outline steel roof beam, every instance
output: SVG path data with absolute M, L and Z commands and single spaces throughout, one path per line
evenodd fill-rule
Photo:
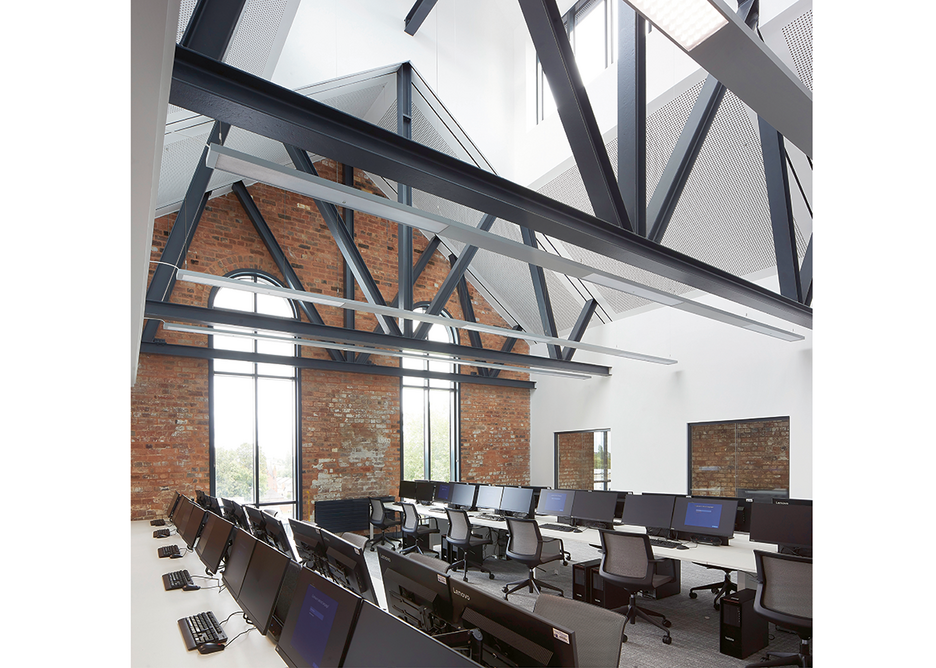
M 546 282 L 544 268 L 533 264 L 528 264 L 529 269 L 539 314 L 544 333 L 551 337 L 557 337 L 556 327 Z M 536 242 L 533 231 L 528 228 L 521 227 L 521 232 L 523 243 L 532 248 L 536 248 Z M 561 359 L 561 346 L 548 344 L 547 349 L 550 358 Z
M 641 236 L 647 237 L 646 184 L 646 23 L 644 18 L 629 6 L 619 2 L 618 57 L 617 61 L 618 119 L 617 135 L 618 143 L 618 182 L 625 209 L 635 232 Z
M 590 299 L 584 305 L 568 338 L 573 341 L 580 342 L 591 319 L 598 305 L 597 299 Z M 562 355 L 562 359 L 570 361 L 577 348 L 568 346 L 563 349 Z
M 436 4 L 437 0 L 417 0 L 406 16 L 404 22 L 404 31 L 411 36 L 415 35 L 422 24 Z

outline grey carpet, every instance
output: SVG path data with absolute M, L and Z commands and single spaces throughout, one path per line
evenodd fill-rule
M 769 646 L 744 659 L 737 659 L 719 652 L 719 613 L 712 605 L 713 595 L 701 590 L 697 599 L 689 599 L 689 588 L 721 580 L 721 573 L 687 562 L 682 562 L 681 593 L 658 600 L 643 600 L 640 605 L 664 613 L 671 622 L 672 645 L 662 644 L 663 633 L 657 627 L 642 621 L 624 627 L 628 640 L 622 647 L 620 668 L 739 668 L 760 660 L 766 651 L 796 652 L 800 642 L 796 635 L 778 630 L 771 623 Z M 475 570 L 469 570 L 468 582 L 501 598 L 503 584 L 525 578 L 528 571 L 523 565 L 513 561 L 490 557 L 485 559 L 484 565 L 495 574 L 495 580 Z M 537 578 L 562 588 L 567 598 L 572 596 L 572 565 L 562 566 L 560 562 L 553 562 L 537 572 Z M 376 552 L 366 551 L 367 562 L 381 607 L 387 609 Z M 599 556 L 596 549 L 570 543 L 566 546 L 572 557 L 572 563 L 594 559 Z M 531 611 L 537 596 L 524 589 L 509 596 L 510 602 Z

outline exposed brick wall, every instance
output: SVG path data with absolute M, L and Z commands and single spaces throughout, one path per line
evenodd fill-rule
M 559 460 L 558 476 L 559 488 L 570 489 L 594 489 L 594 432 L 572 432 L 558 434 Z
M 716 496 L 735 496 L 743 489 L 789 489 L 789 418 L 772 419 L 690 425 L 690 443 L 692 458 L 691 493 Z
M 395 378 L 313 370 L 301 371 L 302 515 L 309 518 L 314 500 L 396 493 L 400 472 L 400 380 Z M 132 398 L 132 518 L 157 517 L 168 502 L 167 488 L 193 493 L 196 487 L 208 491 L 208 362 L 143 354 Z M 461 423 L 464 479 L 529 483 L 529 390 L 462 385 Z M 313 200 L 257 183 L 247 188 L 306 290 L 343 297 L 343 259 Z M 186 259 L 187 269 L 218 275 L 241 269 L 261 270 L 283 280 L 274 262 L 233 193 L 208 201 Z M 397 225 L 360 213 L 355 213 L 355 241 L 384 299 L 389 302 L 397 292 Z M 414 287 L 414 302 L 430 302 L 449 271 L 449 260 L 437 251 Z M 180 282 L 176 284 L 170 301 L 208 307 L 209 287 Z M 174 213 L 155 220 L 151 260 L 159 260 L 175 217 Z M 479 322 L 507 327 L 498 314 L 469 286 L 474 314 Z M 207 346 L 207 336 L 160 331 L 156 336 L 174 344 Z M 343 327 L 343 310 L 320 306 L 318 310 L 326 325 Z M 355 329 L 373 331 L 377 322 L 373 315 L 355 313 Z M 326 160 L 315 165 L 322 178 L 336 180 L 335 164 Z M 455 319 L 464 317 L 455 291 L 445 307 Z M 429 241 L 419 232 L 414 234 L 414 265 Z M 504 338 L 482 333 L 484 347 L 500 350 Z M 328 359 L 327 351 L 302 346 L 301 356 Z M 376 187 L 356 171 L 356 187 L 378 194 Z M 379 365 L 398 366 L 398 359 L 374 356 L 370 360 Z M 528 374 L 502 371 L 499 377 L 528 380 Z M 518 340 L 513 351 L 527 354 L 527 344 Z M 470 345 L 466 333 L 460 333 L 460 344 Z M 474 367 L 461 367 L 462 373 L 478 372 Z M 153 478 L 149 468 L 159 469 L 160 478 Z M 356 287 L 356 300 L 365 301 L 362 292 Z

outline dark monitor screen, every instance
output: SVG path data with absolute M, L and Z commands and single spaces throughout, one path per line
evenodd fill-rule
M 320 528 L 320 532 L 326 547 L 326 556 L 332 575 L 342 584 L 363 598 L 377 604 L 377 600 L 367 566 L 365 556 L 359 548 L 326 530 Z
M 755 503 L 752 507 L 751 527 L 749 536 L 751 541 L 796 547 L 812 547 L 812 505 L 790 505 Z
M 179 492 L 175 492 L 173 497 L 167 507 L 166 516 L 167 518 L 172 519 L 182 497 L 182 496 Z
M 250 523 L 243 505 L 235 501 L 231 501 L 232 512 L 235 518 L 235 524 L 246 532 L 251 533 Z
M 252 534 L 256 537 L 261 538 L 265 538 L 264 521 L 263 514 L 261 510 L 253 506 L 244 505 L 243 508 L 247 516 Z
M 399 489 L 399 497 L 402 499 L 406 499 L 415 500 L 416 498 L 417 485 L 415 481 L 407 481 L 405 480 L 400 482 Z
M 216 573 L 219 569 L 221 562 L 225 555 L 230 541 L 234 525 L 224 519 L 210 513 L 201 537 L 196 548 L 196 552 L 210 574 Z
M 808 499 L 780 498 L 776 497 L 775 496 L 772 500 L 772 504 L 785 505 L 805 505 L 812 506 L 812 500 Z
M 463 582 L 456 578 L 450 578 L 449 583 L 452 594 L 453 616 L 458 624 L 464 627 L 481 629 L 484 639 L 484 653 L 495 652 L 505 657 L 514 664 L 521 666 L 576 666 L 575 634 L 570 629 L 558 625 L 527 610 Z M 490 665 L 505 665 L 500 663 Z
M 234 535 L 229 557 L 226 562 L 225 568 L 221 578 L 233 597 L 237 600 L 253 551 L 258 541 L 245 531 L 235 527 Z
M 471 659 L 450 648 L 414 627 L 373 605 L 364 603 L 359 614 L 343 664 L 343 668 L 371 668 L 375 666 L 390 668 L 465 668 L 478 666 Z
M 275 548 L 259 541 L 255 545 L 237 600 L 240 606 L 262 635 L 266 635 L 278 593 L 290 559 Z
M 575 494 L 573 490 L 551 489 L 543 489 L 540 493 L 538 505 L 536 511 L 537 514 L 545 515 L 570 516 Z
M 325 553 L 326 547 L 323 541 L 318 527 L 292 518 L 289 519 L 294 542 L 299 556 L 302 561 L 311 561 L 318 557 L 324 557 Z
M 296 555 L 290 542 L 286 528 L 280 520 L 264 512 L 264 527 L 268 536 L 272 541 L 275 547 L 290 558 L 296 560 Z
M 534 495 L 534 490 L 530 488 L 504 487 L 500 507 L 502 511 L 529 515 L 532 511 Z
M 737 502 L 737 508 L 735 517 L 734 532 L 748 533 L 750 530 L 750 517 L 751 513 L 750 508 L 753 502 L 751 499 L 747 499 L 736 497 L 708 496 L 689 496 L 693 499 L 703 501 L 710 499 L 727 500 L 733 500 Z
M 737 501 L 697 497 L 688 498 L 684 497 L 676 497 L 672 518 L 672 527 L 678 531 L 705 536 L 732 537 L 733 533 L 737 511 Z
M 377 546 L 378 557 L 388 610 L 393 614 L 428 633 L 441 629 L 445 625 L 437 623 L 433 616 L 445 622 L 452 622 L 452 605 L 447 576 L 422 563 L 381 546 Z
M 223 512 L 220 501 L 217 497 L 211 496 L 206 496 L 205 500 L 206 502 L 206 508 L 217 515 L 223 516 Z
M 464 483 L 456 483 L 452 493 L 451 504 L 462 507 L 466 509 L 470 509 L 475 507 L 475 501 L 477 493 L 477 485 Z
M 187 522 L 196 506 L 191 500 L 184 496 L 182 496 L 179 501 L 173 521 L 178 534 L 181 535 Z
M 617 492 L 592 490 L 586 491 L 577 490 L 574 496 L 571 512 L 572 517 L 579 520 L 607 523 L 609 524 L 613 522 L 618 496 Z
M 479 485 L 477 497 L 475 504 L 476 508 L 481 509 L 486 509 L 499 510 L 501 503 L 503 491 L 504 487 L 500 486 Z
M 309 668 L 321 666 L 337 666 L 341 663 L 362 598 L 308 569 L 303 567 L 298 577 L 276 650 L 286 663 L 293 668 Z
M 452 490 L 454 483 L 446 482 L 441 482 L 436 485 L 434 495 L 435 501 L 439 501 L 447 503 L 450 502 Z
M 624 525 L 640 526 L 657 529 L 670 529 L 676 497 L 672 495 L 654 494 L 628 494 L 623 512 L 622 521 Z
M 180 532 L 183 539 L 187 547 L 191 549 L 201 533 L 206 517 L 211 514 L 206 510 L 199 506 L 195 506 L 192 511 L 184 527 Z
M 416 484 L 415 500 L 420 503 L 429 504 L 433 501 L 434 491 L 434 483 L 427 481 L 418 481 Z
M 617 498 L 615 508 L 615 518 L 619 519 L 622 517 L 626 501 L 627 496 L 631 492 L 621 491 L 615 491 Z

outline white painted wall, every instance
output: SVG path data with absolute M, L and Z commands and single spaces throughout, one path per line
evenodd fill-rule
M 537 377 L 531 401 L 531 483 L 553 485 L 553 434 L 558 431 L 610 428 L 609 447 L 612 457 L 612 484 L 614 489 L 686 494 L 688 479 L 688 423 L 781 416 L 790 416 L 790 496 L 812 498 L 812 337 L 809 331 L 707 296 L 698 300 L 807 336 L 803 341 L 790 343 L 663 307 L 589 329 L 585 341 L 679 360 L 670 367 L 577 351 L 574 360 L 612 366 L 612 377 L 582 381 Z M 775 276 L 758 282 L 766 287 L 776 282 Z
M 517 3 L 500 0 L 475 0 L 437 3 L 414 37 L 404 33 L 404 19 L 414 3 L 409 0 L 302 0 L 272 78 L 273 82 L 292 89 L 371 69 L 408 61 L 412 63 L 497 171 L 501 174 L 512 163 L 515 73 L 514 34 L 521 17 Z

